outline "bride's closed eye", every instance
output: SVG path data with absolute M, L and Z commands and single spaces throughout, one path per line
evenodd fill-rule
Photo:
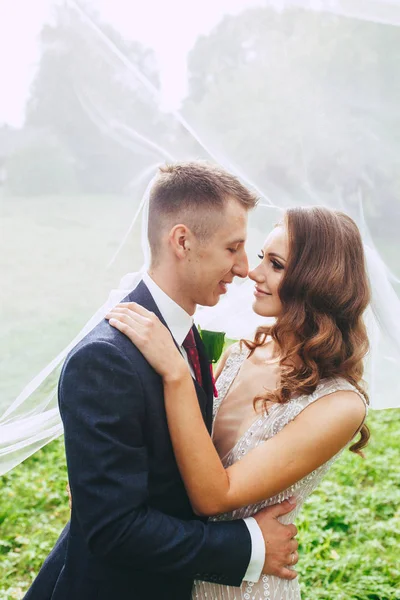
M 284 268 L 285 267 L 274 259 L 271 259 L 271 263 L 274 269 L 279 270 L 283 270 Z
M 271 258 L 270 261 L 274 269 L 279 271 L 284 269 L 284 266 L 274 258 Z M 257 253 L 258 258 L 262 260 L 264 259 L 265 255 L 264 251 L 262 249 L 258 255 Z

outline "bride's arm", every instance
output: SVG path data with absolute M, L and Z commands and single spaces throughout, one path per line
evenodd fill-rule
M 168 424 L 178 465 L 194 510 L 199 514 L 208 516 L 230 511 L 271 497 L 292 485 L 334 456 L 351 440 L 365 417 L 365 405 L 356 392 L 346 391 L 336 392 L 322 398 L 305 409 L 278 434 L 248 453 L 239 461 L 228 468 L 224 468 L 204 424 L 191 378 L 182 372 L 163 377 Z
M 271 497 L 298 481 L 331 458 L 351 440 L 365 417 L 365 404 L 355 392 L 347 391 L 336 392 L 322 398 L 305 409 L 277 435 L 251 451 L 228 469 L 224 468 L 205 426 L 190 373 L 185 362 L 173 343 L 170 333 L 148 310 L 131 304 L 135 311 L 117 307 L 110 315 L 110 323 L 130 338 L 139 348 L 145 357 L 163 378 L 166 410 L 169 428 L 177 462 L 194 510 L 199 514 L 208 516 L 230 511 Z

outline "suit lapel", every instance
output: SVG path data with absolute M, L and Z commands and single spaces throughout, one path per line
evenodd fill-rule
M 147 287 L 142 280 L 137 286 L 127 297 L 122 300 L 122 302 L 135 302 L 155 313 L 164 325 L 168 328 L 168 327 L 155 302 Z
M 196 327 L 194 325 L 193 329 L 199 354 L 203 383 L 203 387 L 194 379 L 195 387 L 199 403 L 207 428 L 211 431 L 212 415 L 213 390 L 208 358 L 207 358 L 204 346 L 199 335 Z M 143 306 L 149 310 L 155 313 L 162 323 L 169 329 L 161 313 L 145 283 L 142 280 L 137 286 L 122 302 L 135 302 Z M 173 337 L 175 344 L 179 351 L 181 350 Z
M 211 431 L 212 423 L 213 401 L 213 386 L 210 368 L 210 362 L 203 343 L 199 334 L 196 325 L 193 328 L 196 344 L 198 350 L 202 375 L 203 389 L 206 397 L 205 416 L 205 421 L 209 431 Z

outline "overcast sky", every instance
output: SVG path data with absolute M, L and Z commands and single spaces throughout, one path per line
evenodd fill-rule
M 191 0 L 92 0 L 103 20 L 108 21 L 126 37 L 139 40 L 145 45 L 153 48 L 157 55 L 165 104 L 170 107 L 177 107 L 185 93 L 186 85 L 186 56 L 198 36 L 208 32 L 228 13 L 236 13 L 248 7 L 263 4 L 262 0 L 204 0 L 200 2 Z M 25 104 L 28 96 L 29 88 L 40 58 L 38 37 L 43 24 L 51 18 L 51 10 L 55 0 L 0 0 L 0 122 L 18 126 L 22 124 Z
M 267 4 L 281 10 L 286 6 L 295 5 L 314 10 L 325 10 L 339 13 L 343 15 L 400 26 L 400 0 L 201 0 L 104 0 L 91 0 L 103 19 L 109 22 L 126 37 L 139 40 L 145 45 L 153 48 L 157 56 L 165 105 L 169 108 L 176 108 L 185 94 L 186 88 L 186 60 L 188 51 L 192 48 L 198 35 L 207 33 L 227 14 L 234 14 L 252 6 Z M 5 122 L 17 126 L 22 124 L 25 106 L 31 82 L 39 61 L 38 35 L 44 23 L 50 19 L 52 7 L 56 1 L 72 2 L 75 0 L 0 0 L 0 124 Z

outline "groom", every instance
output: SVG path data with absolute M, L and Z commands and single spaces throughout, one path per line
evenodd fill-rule
M 294 509 L 288 502 L 261 511 L 253 518 L 228 522 L 208 522 L 194 514 L 175 461 L 164 408 L 162 380 L 129 339 L 103 321 L 79 343 L 66 359 L 59 383 L 59 403 L 65 431 L 65 442 L 69 479 L 73 501 L 71 519 L 26 596 L 26 600 L 159 600 L 189 600 L 194 578 L 238 587 L 243 580 L 257 582 L 262 572 L 292 579 L 296 574 L 285 566 L 297 562 L 295 525 L 282 526 L 275 518 Z M 198 161 L 163 167 L 151 191 L 148 234 L 152 258 L 150 270 L 126 301 L 138 303 L 155 313 L 168 328 L 189 365 L 205 422 L 211 431 L 213 387 L 207 356 L 192 319 L 197 304 L 214 306 L 235 276 L 245 277 L 249 268 L 244 248 L 248 211 L 256 205 L 256 198 L 233 176 L 219 168 Z

